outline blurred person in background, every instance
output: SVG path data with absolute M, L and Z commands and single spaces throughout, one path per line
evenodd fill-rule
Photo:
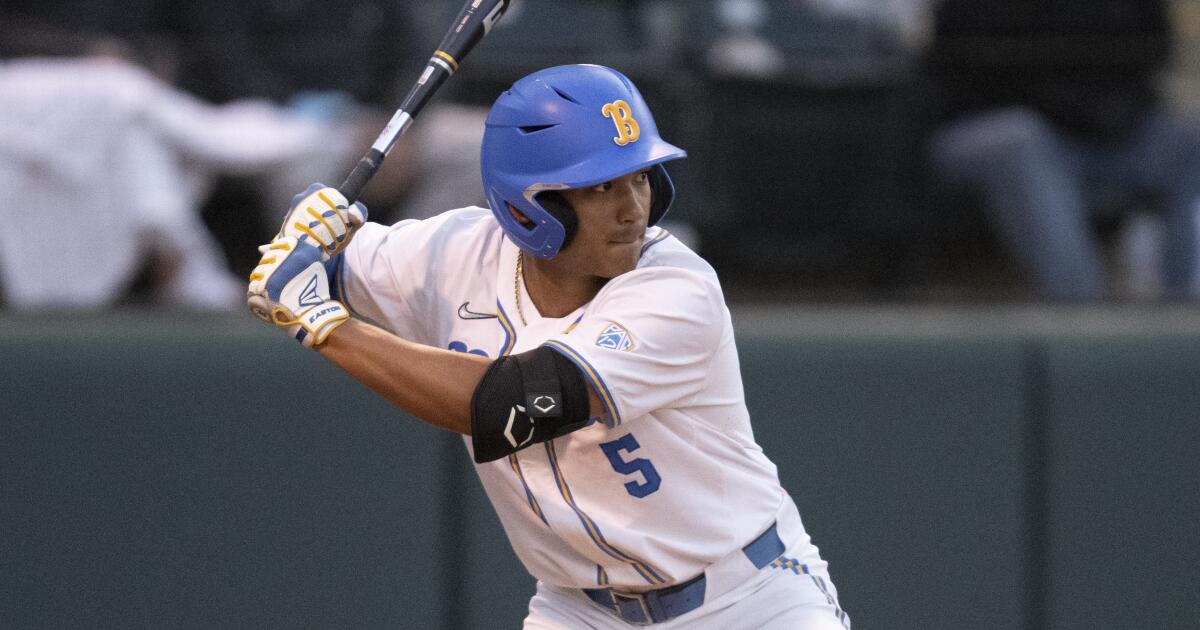
M 1 211 L 6 229 L 0 232 L 0 303 L 17 309 L 106 307 L 134 297 L 178 306 L 222 309 L 235 307 L 241 300 L 241 283 L 227 268 L 218 245 L 204 228 L 199 210 L 216 175 L 223 173 L 261 173 L 297 162 L 294 151 L 318 141 L 351 162 L 356 151 L 340 126 L 317 122 L 262 101 L 237 101 L 216 107 L 170 85 L 171 72 L 177 67 L 169 41 L 156 36 L 123 38 L 100 24 L 91 27 L 58 18 L 50 7 L 43 14 L 17 6 L 3 9 L 7 37 L 0 51 L 0 89 L 15 97 L 0 102 L 0 184 L 22 203 Z M 81 9 L 76 15 L 97 17 Z
M 226 309 L 241 300 L 238 276 L 252 267 L 255 259 L 236 255 L 266 237 L 296 188 L 315 179 L 337 178 L 346 173 L 386 123 L 423 56 L 409 55 L 417 4 L 357 0 L 336 7 L 304 0 L 219 4 L 202 8 L 171 0 L 140 0 L 134 4 L 87 0 L 42 4 L 16 0 L 0 9 L 7 35 L 0 44 L 0 85 L 24 98 L 0 106 L 0 181 L 29 196 L 35 205 L 11 222 L 0 259 L 0 304 L 16 308 L 94 308 L 129 301 Z M 363 196 L 384 215 L 421 215 L 430 209 L 482 201 L 482 189 L 444 185 L 444 179 L 476 171 L 484 111 L 447 103 L 424 112 L 421 128 L 402 140 Z M 201 222 L 216 232 L 186 249 L 175 241 L 177 233 L 205 234 Z M 294 159 L 296 146 L 326 144 L 321 156 Z M 30 263 L 32 255 L 43 255 L 53 241 L 59 263 Z M 75 252 L 97 242 L 108 242 L 103 254 Z M 124 223 L 142 226 L 136 231 L 118 233 L 107 227 Z M 438 135 L 438 143 L 422 143 L 422 134 Z
M 1120 225 L 1147 225 L 1139 211 L 1154 211 L 1162 238 L 1140 257 L 1153 270 L 1134 291 L 1150 297 L 1160 290 L 1170 299 L 1196 296 L 1197 220 L 1200 197 L 1200 126 L 1172 115 L 1159 92 L 1160 75 L 1170 59 L 1172 36 L 1167 7 L 1162 0 L 944 0 L 935 11 L 935 30 L 929 68 L 942 93 L 944 124 L 935 132 L 930 144 L 933 175 L 944 191 L 968 192 L 978 197 L 1001 244 L 1010 252 L 1040 297 L 1058 301 L 1095 301 L 1113 297 L 1117 291 L 1107 273 L 1104 235 Z
M 422 37 L 420 25 L 427 14 L 439 14 L 435 3 L 357 0 L 332 3 L 309 0 L 261 0 L 237 3 L 217 3 L 200 9 L 192 2 L 157 0 L 155 23 L 183 44 L 178 84 L 185 89 L 217 104 L 246 97 L 263 98 L 294 109 L 318 120 L 361 123 L 367 130 L 357 143 L 356 160 L 370 145 L 412 85 L 434 45 Z M 400 139 L 380 173 L 362 195 L 380 220 L 430 216 L 442 208 L 484 202 L 483 189 L 471 182 L 464 186 L 461 173 L 479 170 L 478 147 L 482 137 L 486 108 L 464 106 L 441 97 L 422 113 L 421 123 Z M 296 164 L 252 183 L 258 203 L 229 199 L 225 207 L 265 207 L 267 216 L 261 229 L 254 235 L 225 235 L 247 239 L 236 250 L 246 251 L 266 237 L 295 192 L 315 180 L 332 180 L 346 175 L 353 164 L 331 168 L 329 164 L 309 163 L 302 168 Z M 230 224 L 216 219 L 214 225 Z

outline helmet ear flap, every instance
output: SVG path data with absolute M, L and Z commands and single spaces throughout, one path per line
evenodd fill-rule
M 554 218 L 562 224 L 564 231 L 564 237 L 559 250 L 569 246 L 578 230 L 578 221 L 576 212 L 563 194 L 559 191 L 552 190 L 539 193 L 536 197 L 536 202 Z
M 673 183 L 665 168 L 662 164 L 656 164 L 649 170 L 649 181 L 652 193 L 651 204 L 648 220 L 648 226 L 654 226 L 660 221 L 670 208 L 674 200 L 675 190 Z

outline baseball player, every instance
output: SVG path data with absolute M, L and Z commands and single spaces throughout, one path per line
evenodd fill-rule
M 319 183 L 297 197 L 279 235 L 267 246 L 249 284 L 249 307 L 417 418 L 463 435 L 481 480 L 517 555 L 537 581 L 525 629 L 661 627 L 842 629 L 851 627 L 826 568 L 772 464 L 755 442 L 744 400 L 730 316 L 714 269 L 657 224 L 670 208 L 675 190 L 663 164 L 686 154 L 661 138 L 643 97 L 625 76 L 604 66 L 578 65 L 545 69 L 520 80 L 498 98 L 487 119 L 482 149 L 482 178 L 490 208 L 459 208 L 423 221 L 406 220 L 389 227 L 365 222 L 366 210 Z

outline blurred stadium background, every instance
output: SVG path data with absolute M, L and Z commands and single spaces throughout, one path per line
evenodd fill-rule
M 973 200 L 942 194 L 928 172 L 925 146 L 948 106 L 928 68 L 937 35 L 937 0 L 517 0 L 513 11 L 471 56 L 393 156 L 368 201 L 378 220 L 393 220 L 480 201 L 474 163 L 480 113 L 506 85 L 534 68 L 593 61 L 621 69 L 643 88 L 665 136 L 691 153 L 671 169 L 680 192 L 670 226 L 716 265 L 732 307 L 755 430 L 827 558 L 857 629 L 1200 628 L 1200 315 L 1193 296 L 1165 298 L 1146 266 L 1162 242 L 1126 226 L 1103 226 L 1106 269 L 1117 288 L 1108 300 L 1058 304 L 1039 297 Z M 258 0 L 201 5 L 165 0 L 7 0 L 0 7 L 0 87 L 0 183 L 7 191 L 0 245 L 23 255 L 0 256 L 0 626 L 16 628 L 518 628 L 533 585 L 512 554 L 457 439 L 417 423 L 239 310 L 236 283 L 253 265 L 288 197 L 314 179 L 340 181 L 422 66 L 461 2 Z M 1168 2 L 1171 60 L 1155 78 L 1171 114 L 1200 120 L 1200 1 Z M 150 183 L 137 175 L 158 163 L 143 154 L 126 170 L 108 170 L 126 137 L 98 129 L 133 116 L 164 121 L 169 168 Z M 120 118 L 87 118 L 109 102 L 104 86 L 80 87 L 115 65 L 142 69 L 130 86 L 171 95 L 161 111 L 123 100 Z M 104 293 L 64 293 L 62 280 L 109 267 Z M 178 250 L 197 226 L 211 235 L 211 255 L 181 260 Z M 40 129 L 41 100 L 79 105 Z M 999 62 L 978 44 L 962 48 L 961 67 Z M 311 383 L 341 380 L 345 399 L 317 399 Z M 1074 2 L 1079 11 L 1118 11 L 1121 1 Z M 187 299 L 186 287 L 203 287 L 205 299 Z M 114 264 L 115 250 L 136 251 Z

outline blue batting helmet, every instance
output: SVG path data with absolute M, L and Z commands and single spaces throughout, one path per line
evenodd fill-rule
M 674 198 L 674 186 L 661 163 L 687 156 L 685 151 L 662 140 L 649 109 L 639 91 L 628 78 L 613 69 L 596 65 L 571 65 L 548 68 L 522 78 L 498 98 L 487 117 L 481 152 L 482 180 L 491 210 L 509 238 L 527 253 L 549 260 L 572 239 L 577 221 L 573 211 L 557 191 L 596 185 L 651 166 L 652 201 L 648 225 L 655 225 L 668 210 Z M 527 227 L 513 218 L 505 205 L 512 205 L 534 223 Z

